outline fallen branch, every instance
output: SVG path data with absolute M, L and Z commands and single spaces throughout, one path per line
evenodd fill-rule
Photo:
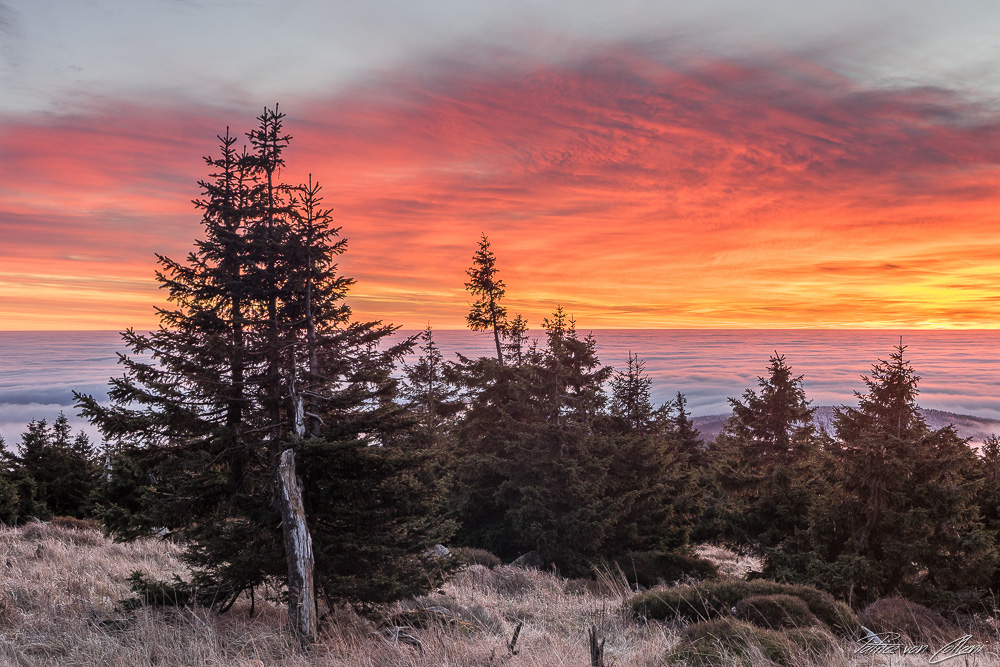
M 607 667 L 604 658 L 604 648 L 606 639 L 602 639 L 598 642 L 598 638 L 596 626 L 592 626 L 589 630 L 589 639 L 590 649 L 591 667 Z
M 508 652 L 510 656 L 514 656 L 518 654 L 518 652 L 515 647 L 521 630 L 524 622 L 519 622 L 514 632 L 511 640 L 508 645 Z

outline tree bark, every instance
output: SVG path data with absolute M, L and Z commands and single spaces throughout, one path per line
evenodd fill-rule
M 294 450 L 289 448 L 282 452 L 277 471 L 277 476 L 288 576 L 289 623 L 296 636 L 305 643 L 311 643 L 316 640 L 317 624 L 316 595 L 314 581 L 314 561 L 311 536 L 307 526 L 300 481 L 296 474 Z

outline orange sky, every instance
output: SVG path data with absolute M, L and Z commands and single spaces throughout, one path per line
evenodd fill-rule
M 359 282 L 349 298 L 357 315 L 414 327 L 461 328 L 467 311 L 464 277 L 481 232 L 489 235 L 508 289 L 508 305 L 535 326 L 560 303 L 585 327 L 994 327 L 1000 320 L 1000 110 L 962 91 L 910 86 L 865 86 L 804 58 L 661 60 L 622 46 L 552 64 L 516 58 L 449 60 L 384 73 L 333 94 L 281 101 L 293 136 L 286 179 L 318 178 L 350 245 L 340 267 Z M 190 203 L 206 173 L 200 156 L 216 153 L 216 133 L 249 130 L 259 105 L 225 109 L 152 100 L 140 105 L 97 99 L 83 112 L 0 116 L 0 329 L 117 329 L 155 325 L 155 252 L 181 257 L 199 233 L 199 216 Z

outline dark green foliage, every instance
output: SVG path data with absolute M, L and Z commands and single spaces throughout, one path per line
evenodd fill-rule
M 681 641 L 666 657 L 667 664 L 683 664 L 693 666 L 717 667 L 739 665 L 750 667 L 773 664 L 789 667 L 800 665 L 809 660 L 826 656 L 835 648 L 836 642 L 828 634 L 816 629 L 792 630 L 781 632 L 755 626 L 729 617 L 715 620 L 698 622 L 685 629 Z
M 543 322 L 545 344 L 528 346 L 523 318 L 506 321 L 506 311 L 495 307 L 504 290 L 488 242 L 484 236 L 466 287 L 479 298 L 468 321 L 473 329 L 494 329 L 499 360 L 461 358 L 451 369 L 463 389 L 466 408 L 447 436 L 454 473 L 453 502 L 459 525 L 458 544 L 487 549 L 508 560 L 533 550 L 568 576 L 590 574 L 593 563 L 614 561 L 629 551 L 671 552 L 686 546 L 699 506 L 699 493 L 691 462 L 693 450 L 701 446 L 680 401 L 676 419 L 670 405 L 655 409 L 650 400 L 650 379 L 644 375 L 642 360 L 630 353 L 627 368 L 618 374 L 598 362 L 594 337 L 579 337 L 573 320 L 560 308 Z M 508 359 L 501 354 L 500 338 L 507 340 Z M 610 403 L 603 386 L 611 379 Z
M 6 450 L 4 440 L 0 437 L 0 476 L 0 524 L 12 525 L 16 523 L 20 515 L 20 496 L 15 481 L 15 471 L 13 463 L 13 458 Z
M 593 338 L 580 339 L 571 320 L 559 309 L 551 320 L 546 319 L 547 347 L 529 350 L 523 364 L 503 366 L 489 359 L 465 360 L 460 370 L 471 397 L 469 408 L 455 430 L 456 500 L 461 527 L 457 538 L 460 544 L 488 549 L 506 560 L 536 549 L 546 562 L 554 562 L 568 573 L 586 573 L 605 541 L 610 520 L 607 492 L 608 472 L 603 458 L 608 455 L 593 435 L 592 425 L 605 399 L 601 386 L 611 372 L 598 364 Z
M 490 569 L 500 566 L 503 562 L 500 558 L 487 550 L 470 547 L 456 548 L 453 552 L 459 565 L 463 566 L 476 565 L 481 565 Z
M 794 539 L 808 527 L 808 509 L 819 490 L 816 476 L 812 470 L 818 442 L 812 420 L 813 411 L 805 397 L 801 376 L 795 377 L 781 355 L 770 357 L 767 377 L 759 377 L 759 392 L 747 388 L 742 400 L 732 399 L 733 413 L 712 449 L 712 469 L 721 504 L 716 510 L 719 516 L 719 532 L 723 538 L 735 546 L 765 557 L 765 572 L 772 572 L 769 551 Z
M 669 583 L 690 577 L 696 579 L 713 579 L 718 577 L 718 571 L 713 562 L 692 554 L 680 552 L 629 552 L 617 561 L 617 565 L 632 587 L 639 586 L 650 588 L 661 583 Z
M 686 453 L 693 466 L 699 466 L 703 463 L 704 455 L 704 443 L 699 432 L 694 426 L 690 415 L 686 409 L 687 400 L 682 393 L 678 392 L 672 406 L 677 411 L 672 418 L 673 431 L 680 450 Z
M 994 434 L 987 437 L 980 450 L 980 467 L 982 478 L 982 483 L 979 495 L 979 505 L 985 527 L 991 534 L 994 542 L 1000 542 L 1000 437 Z M 995 568 L 990 580 L 989 589 L 995 592 L 1000 591 L 1000 569 Z
M 687 454 L 680 447 L 668 408 L 654 409 L 649 400 L 649 381 L 642 373 L 641 361 L 631 355 L 628 369 L 614 377 L 611 409 L 606 413 L 603 385 L 613 371 L 599 364 L 593 337 L 579 338 L 573 322 L 560 308 L 544 323 L 547 345 L 525 351 L 519 364 L 502 367 L 488 359 L 466 360 L 460 368 L 469 393 L 469 408 L 454 430 L 460 544 L 490 549 L 506 560 L 536 550 L 545 562 L 556 564 L 565 575 L 588 575 L 593 563 L 618 559 L 629 550 L 666 553 L 685 546 L 696 509 L 697 499 Z M 684 568 L 679 559 L 672 565 Z
M 101 524 L 107 534 L 125 540 L 151 535 L 159 528 L 165 528 L 169 525 L 158 522 L 169 518 L 156 515 L 151 511 L 159 506 L 160 495 L 157 491 L 155 466 L 143 449 L 120 444 L 116 446 L 106 442 L 104 458 L 105 463 L 93 495 L 93 515 Z
M 742 600 L 753 597 L 773 595 L 789 595 L 803 600 L 810 610 L 825 626 L 842 635 L 853 636 L 858 629 L 858 621 L 848 606 L 836 600 L 829 594 L 810 586 L 786 584 L 765 580 L 744 581 L 740 580 L 725 580 L 648 591 L 634 596 L 630 603 L 633 613 L 650 619 L 667 620 L 680 620 L 691 623 L 726 616 Z
M 693 525 L 700 511 L 701 496 L 696 468 L 693 463 L 696 434 L 683 414 L 683 399 L 654 409 L 650 397 L 651 379 L 644 374 L 644 362 L 630 353 L 625 369 L 615 373 L 611 380 L 611 395 L 609 415 L 598 423 L 597 429 L 608 450 L 609 494 L 617 502 L 615 522 L 608 542 L 637 551 L 673 553 L 687 545 Z
M 746 621 L 763 628 L 778 629 L 804 627 L 819 624 L 819 621 L 806 604 L 801 598 L 785 594 L 773 594 L 747 597 L 737 603 L 733 609 L 733 615 L 740 620 Z
M 499 271 L 496 265 L 496 257 L 492 251 L 487 237 L 483 233 L 478 249 L 473 258 L 473 266 L 466 270 L 469 280 L 464 286 L 477 300 L 471 304 L 467 320 L 468 327 L 474 331 L 489 331 L 493 333 L 496 349 L 498 362 L 502 367 L 505 363 L 501 341 L 505 334 L 507 325 L 507 310 L 501 303 L 505 293 L 505 284 L 498 276 Z M 520 341 L 519 334 L 516 340 Z
M 352 442 L 331 447 L 329 442 L 308 442 L 304 444 L 301 468 L 312 526 L 317 578 L 326 596 L 357 604 L 377 604 L 414 596 L 435 587 L 456 566 L 452 558 L 433 556 L 429 550 L 434 544 L 446 541 L 452 531 L 452 525 L 440 517 L 440 485 L 426 476 L 422 467 L 426 457 L 420 452 L 404 447 L 355 446 Z
M 418 337 L 420 354 L 416 362 L 403 367 L 405 377 L 401 391 L 404 404 L 413 414 L 417 422 L 416 428 L 410 430 L 407 435 L 414 443 L 424 447 L 439 447 L 454 423 L 456 417 L 464 406 L 458 395 L 458 390 L 451 380 L 452 371 L 434 341 L 431 328 L 427 327 Z
M 133 356 L 121 356 L 125 376 L 111 382 L 111 408 L 79 395 L 80 407 L 115 444 L 107 479 L 98 499 L 107 528 L 128 539 L 161 527 L 181 534 L 189 546 L 185 558 L 195 571 L 192 586 L 215 591 L 214 602 L 222 609 L 266 580 L 283 581 L 288 576 L 276 473 L 282 451 L 297 451 L 297 472 L 304 480 L 307 523 L 313 533 L 316 584 L 324 595 L 357 603 L 380 603 L 426 589 L 438 581 L 446 567 L 422 556 L 428 547 L 447 538 L 449 524 L 436 519 L 440 491 L 410 439 L 402 435 L 415 422 L 401 404 L 393 367 L 413 343 L 383 344 L 396 329 L 380 322 L 354 322 L 344 298 L 354 281 L 337 273 L 337 258 L 347 247 L 323 205 L 319 182 L 293 186 L 279 182 L 290 137 L 282 130 L 283 114 L 266 108 L 241 152 L 233 135 L 220 136 L 220 157 L 205 159 L 212 172 L 195 204 L 202 213 L 204 236 L 183 263 L 160 256 L 158 279 L 173 307 L 160 310 L 161 328 L 147 335 L 128 330 L 123 337 Z
M 873 366 L 871 377 L 864 377 L 868 392 L 858 395 L 859 407 L 838 409 L 835 421 L 835 440 L 828 444 L 823 459 L 827 488 L 813 503 L 807 541 L 772 558 L 776 570 L 786 577 L 808 581 L 857 602 L 869 602 L 894 591 L 955 591 L 986 586 L 997 565 L 995 539 L 983 525 L 980 513 L 981 463 L 951 426 L 933 431 L 924 423 L 915 400 L 919 378 L 903 356 L 906 347 L 899 345 L 889 359 Z
M 202 594 L 192 585 L 176 576 L 169 582 L 158 581 L 151 579 L 145 574 L 138 570 L 132 572 L 127 580 L 134 597 L 119 601 L 126 610 L 142 606 L 167 607 L 182 607 L 194 604 L 201 604 L 212 605 L 213 597 L 209 591 Z
M 66 416 L 61 412 L 51 427 L 43 420 L 31 421 L 21 437 L 17 454 L 9 463 L 9 480 L 16 492 L 17 521 L 25 521 L 32 517 L 45 518 L 54 515 L 82 518 L 91 514 L 91 496 L 97 484 L 98 468 L 89 439 L 82 431 L 73 437 Z
M 632 432 L 647 433 L 657 428 L 656 420 L 661 416 L 654 410 L 650 395 L 652 379 L 645 375 L 645 362 L 629 351 L 626 370 L 615 373 L 611 380 L 610 415 L 621 423 L 620 430 Z

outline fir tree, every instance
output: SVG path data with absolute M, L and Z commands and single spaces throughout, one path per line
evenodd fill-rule
M 835 441 L 830 444 L 827 464 L 830 487 L 813 505 L 809 546 L 799 567 L 820 585 L 859 601 L 867 601 L 894 591 L 953 590 L 986 585 L 996 563 L 996 547 L 982 523 L 977 498 L 981 467 L 973 453 L 951 426 L 933 431 L 925 424 L 916 402 L 918 377 L 905 357 L 902 342 L 891 355 L 873 366 L 871 377 L 863 376 L 868 391 L 857 394 L 859 406 L 838 409 L 835 419 Z
M 764 557 L 807 527 L 808 509 L 816 492 L 811 469 L 818 444 L 812 420 L 813 410 L 806 399 L 801 376 L 794 376 L 783 356 L 776 354 L 770 358 L 767 377 L 758 377 L 759 390 L 747 389 L 741 399 L 729 399 L 734 410 L 713 448 L 712 464 L 714 478 L 722 500 L 720 529 L 724 538 L 739 548 L 747 549 Z M 765 567 L 771 569 L 772 563 L 765 557 Z
M 0 436 L 0 524 L 13 525 L 19 520 L 19 513 L 20 500 L 15 482 L 15 475 L 16 471 L 13 457 L 7 452 L 4 440 Z
M 89 438 L 82 431 L 73 437 L 66 415 L 60 412 L 51 427 L 43 420 L 31 421 L 22 435 L 14 465 L 14 474 L 21 482 L 23 504 L 20 510 L 23 516 L 68 516 L 83 518 L 90 514 L 90 497 L 96 484 L 97 468 Z
M 700 510 L 700 491 L 697 487 L 697 474 L 681 433 L 677 428 L 672 402 L 654 409 L 651 394 L 652 381 L 645 373 L 645 363 L 630 352 L 625 370 L 617 372 L 611 382 L 612 391 L 608 426 L 602 429 L 601 441 L 606 448 L 609 479 L 608 497 L 615 517 L 605 553 L 610 557 L 620 556 L 626 552 L 671 552 L 686 549 L 695 518 Z
M 430 437 L 432 441 L 441 436 L 453 417 L 462 409 L 463 405 L 457 396 L 459 390 L 451 383 L 449 369 L 440 350 L 435 343 L 430 325 L 419 336 L 419 346 L 420 354 L 415 363 L 403 365 L 406 379 L 403 394 L 408 408 L 417 415 L 422 427 Z
M 686 408 L 687 402 L 686 397 L 678 391 L 673 403 L 676 408 L 676 412 L 673 418 L 673 425 L 675 433 L 682 451 L 686 452 L 694 465 L 700 465 L 703 460 L 704 443 L 699 432 L 696 428 Z
M 278 180 L 290 138 L 282 129 L 283 113 L 265 111 L 248 137 L 251 151 L 238 152 L 231 134 L 220 137 L 221 157 L 206 159 L 214 173 L 202 186 L 204 198 L 196 201 L 206 234 L 184 263 L 161 257 L 158 278 L 174 307 L 160 311 L 161 327 L 147 336 L 128 331 L 123 336 L 134 356 L 121 356 L 126 375 L 112 382 L 111 408 L 79 395 L 80 407 L 112 441 L 124 443 L 112 465 L 108 497 L 115 501 L 126 488 L 141 488 L 132 501 L 104 513 L 131 536 L 152 525 L 183 531 L 196 581 L 224 611 L 243 593 L 268 580 L 287 581 L 291 626 L 306 641 L 315 636 L 315 607 L 319 596 L 359 603 L 381 602 L 434 585 L 437 576 L 421 553 L 448 533 L 434 518 L 435 497 L 420 485 L 412 467 L 420 461 L 387 445 L 394 433 L 406 427 L 391 370 L 413 343 L 381 344 L 396 328 L 377 322 L 355 322 L 343 300 L 353 281 L 337 274 L 335 259 L 346 248 L 323 205 L 318 182 L 292 187 Z M 364 554 L 364 573 L 344 553 Z M 409 499 L 387 509 L 382 503 L 389 498 Z
M 995 543 L 1000 543 L 1000 438 L 995 434 L 991 434 L 984 441 L 980 450 L 980 466 L 982 481 L 979 500 L 980 510 L 985 526 L 990 532 Z M 1000 570 L 995 570 L 991 578 L 990 587 L 991 591 L 1000 591 Z
M 498 276 L 499 271 L 496 265 L 496 258 L 490 247 L 489 239 L 483 234 L 477 251 L 473 257 L 473 266 L 467 270 L 469 281 L 465 284 L 466 288 L 477 300 L 471 304 L 467 320 L 469 328 L 474 331 L 492 331 L 496 347 L 498 363 L 503 367 L 504 361 L 501 340 L 506 330 L 507 322 L 507 309 L 501 304 L 506 288 L 504 282 Z
M 503 333 L 505 340 L 503 349 L 506 353 L 505 359 L 515 365 L 520 365 L 524 363 L 530 347 L 528 343 L 529 338 L 527 334 L 528 328 L 528 322 L 518 313 L 514 319 L 507 322 Z
M 611 381 L 612 396 L 610 406 L 611 414 L 622 421 L 627 429 L 634 432 L 646 432 L 651 428 L 654 416 L 650 393 L 652 380 L 644 374 L 645 362 L 629 351 L 626 369 L 615 374 Z

